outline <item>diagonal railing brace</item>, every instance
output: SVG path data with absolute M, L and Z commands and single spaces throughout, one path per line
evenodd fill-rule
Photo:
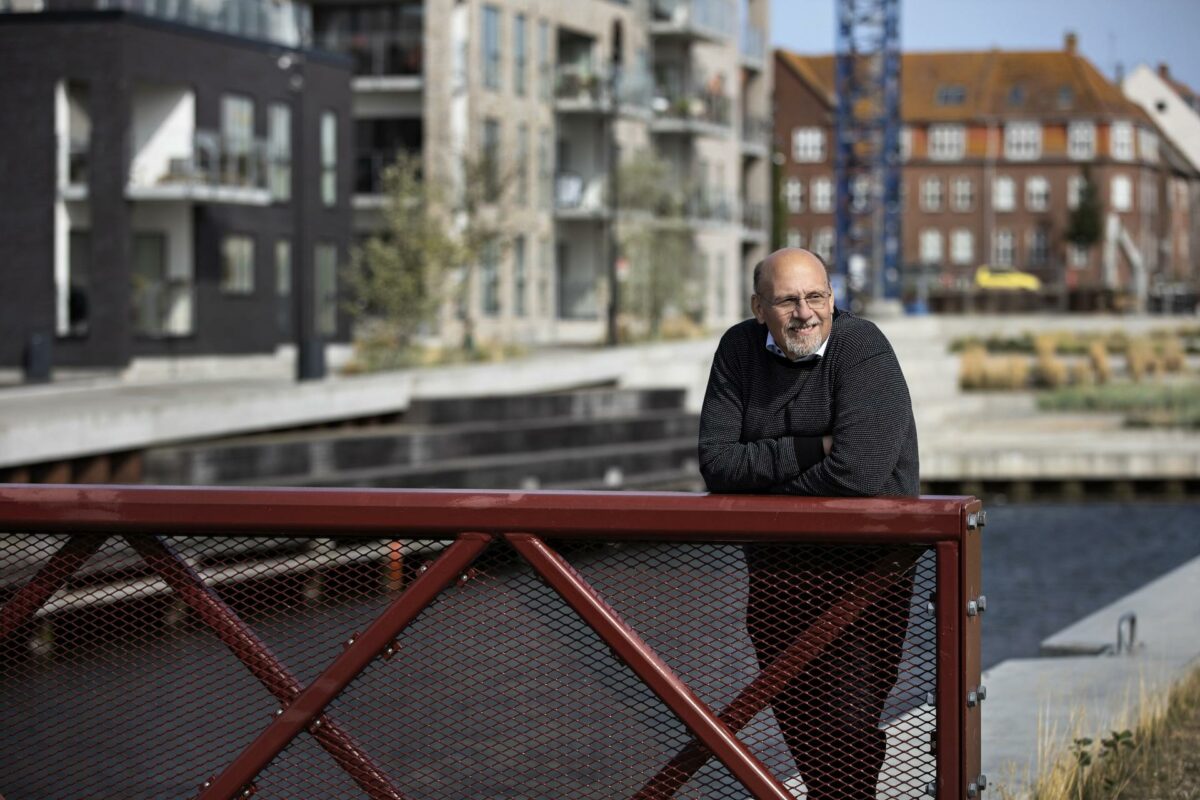
M 336 696 L 397 638 L 399 634 L 448 586 L 456 580 L 493 539 L 490 535 L 479 533 L 463 533 L 385 609 L 378 618 L 283 710 L 272 722 L 221 774 L 202 790 L 198 800 L 229 800 L 253 780 L 306 726 L 318 736 L 331 723 L 319 715 Z M 403 798 L 393 788 L 390 797 Z
M 174 550 L 158 537 L 150 535 L 131 535 L 124 537 L 144 560 L 197 614 L 200 618 L 284 707 L 289 704 L 302 692 L 302 685 L 268 647 Z M 373 800 L 403 800 L 403 795 L 391 785 L 386 776 L 337 724 L 328 720 L 314 734 L 318 742 Z
M 792 796 L 745 746 L 687 686 L 592 588 L 569 563 L 537 537 L 529 534 L 506 534 L 506 538 L 520 554 L 630 668 L 755 797 L 764 800 L 792 800 Z
M 796 675 L 828 646 L 870 605 L 878 600 L 890 582 L 906 572 L 919 555 L 911 552 L 889 554 L 874 564 L 871 569 L 852 585 L 842 597 L 825 611 L 722 710 L 717 718 L 731 731 L 738 733 L 758 714 L 765 709 Z M 634 796 L 633 800 L 665 800 L 673 796 L 714 755 L 700 739 L 693 739 Z M 872 585 L 880 587 L 871 592 Z
M 66 583 L 76 570 L 95 554 L 103 544 L 107 537 L 103 535 L 90 535 L 74 534 L 49 560 L 0 610 L 0 641 L 5 638 L 35 615 L 51 596 Z

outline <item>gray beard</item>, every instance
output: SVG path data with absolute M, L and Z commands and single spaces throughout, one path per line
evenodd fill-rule
M 793 360 L 811 355 L 820 347 L 821 341 L 815 340 L 806 340 L 794 335 L 791 331 L 785 330 L 784 335 L 783 349 L 787 352 L 789 358 Z

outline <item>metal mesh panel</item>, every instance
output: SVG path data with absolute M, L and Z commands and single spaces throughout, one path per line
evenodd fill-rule
M 92 555 L 86 537 L 74 537 L 75 564 L 65 535 L 4 536 L 0 556 L 0 601 L 10 622 L 23 586 L 58 587 L 52 597 L 0 640 L 0 793 L 9 800 L 56 798 L 184 798 L 226 767 L 307 686 L 443 552 L 446 543 L 356 539 L 193 537 L 111 537 Z M 748 798 L 750 794 L 719 760 L 707 756 L 667 769 L 694 736 L 591 627 L 502 539 L 498 539 L 400 635 L 394 655 L 375 659 L 325 708 L 320 727 L 301 732 L 254 780 L 257 798 L 368 798 L 374 774 L 378 796 L 411 798 L 621 798 L 664 779 L 679 798 Z M 553 545 L 596 592 L 712 710 L 746 718 L 732 727 L 745 745 L 795 796 L 829 797 L 919 797 L 935 776 L 930 744 L 934 715 L 926 700 L 935 692 L 932 554 L 919 548 L 789 545 L 629 544 L 578 541 Z M 781 692 L 761 684 L 786 659 Z

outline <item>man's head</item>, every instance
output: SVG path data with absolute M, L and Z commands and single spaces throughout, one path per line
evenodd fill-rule
M 754 268 L 754 293 L 751 298 L 751 306 L 757 320 L 766 324 L 776 343 L 793 359 L 814 353 L 830 334 L 835 300 L 824 263 L 812 252 L 796 248 L 784 248 L 772 253 Z

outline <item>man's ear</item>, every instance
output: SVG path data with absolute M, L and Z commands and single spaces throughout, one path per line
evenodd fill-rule
M 756 293 L 751 295 L 750 304 L 756 320 L 760 323 L 766 323 L 765 311 L 757 294 Z

